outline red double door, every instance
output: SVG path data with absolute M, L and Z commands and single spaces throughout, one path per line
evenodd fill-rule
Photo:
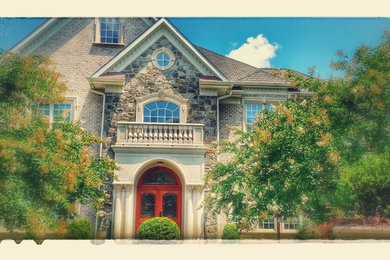
M 181 215 L 182 193 L 182 187 L 181 182 L 176 173 L 170 169 L 165 167 L 155 167 L 150 169 L 143 174 L 138 182 L 137 189 L 136 218 L 136 231 L 142 222 L 153 217 L 167 217 L 176 222 L 180 229 L 181 225 Z

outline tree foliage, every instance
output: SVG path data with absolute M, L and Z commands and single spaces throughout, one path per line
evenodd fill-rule
M 390 33 L 386 31 L 383 37 L 383 42 L 378 46 L 374 48 L 363 46 L 357 49 L 351 59 L 340 51 L 337 53 L 338 59 L 331 64 L 334 69 L 344 72 L 344 76 L 326 81 L 317 80 L 313 77 L 305 78 L 298 75 L 290 75 L 296 86 L 306 88 L 317 95 L 317 106 L 327 109 L 329 116 L 330 130 L 335 139 L 335 143 L 340 154 L 340 161 L 341 177 L 336 194 L 334 206 L 351 212 L 356 212 L 367 216 L 375 214 L 383 214 L 386 207 L 390 207 L 388 200 L 390 196 L 390 187 L 387 181 L 390 177 L 390 166 L 388 162 L 390 142 Z
M 280 105 L 273 110 L 266 110 L 258 116 L 257 120 L 248 132 L 236 131 L 239 139 L 233 142 L 221 142 L 221 151 L 231 154 L 231 159 L 226 162 L 216 162 L 215 167 L 206 176 L 206 186 L 210 190 L 205 200 L 206 206 L 214 213 L 224 212 L 240 223 L 240 228 L 248 228 L 250 223 L 272 216 L 281 216 L 285 218 L 296 216 L 297 213 L 306 214 L 314 220 L 324 219 L 329 202 L 326 195 L 334 190 L 334 181 L 337 175 L 338 152 L 332 148 L 332 136 L 329 132 L 329 126 L 326 110 L 318 109 L 311 100 L 304 101 L 300 104 L 288 101 Z
M 116 167 L 115 162 L 109 158 L 97 157 L 88 149 L 93 145 L 102 142 L 97 136 L 90 134 L 81 128 L 79 122 L 62 122 L 60 117 L 55 123 L 50 125 L 48 118 L 44 117 L 34 109 L 36 104 L 46 104 L 60 102 L 63 98 L 63 94 L 66 88 L 64 84 L 60 82 L 60 75 L 54 71 L 49 60 L 37 56 L 21 57 L 11 54 L 3 54 L 0 60 L 0 189 L 0 222 L 8 229 L 21 228 L 26 230 L 33 235 L 37 235 L 49 227 L 55 227 L 59 220 L 75 214 L 75 201 L 83 203 L 90 202 L 97 208 L 102 207 L 108 196 L 101 188 L 104 180 L 111 175 Z

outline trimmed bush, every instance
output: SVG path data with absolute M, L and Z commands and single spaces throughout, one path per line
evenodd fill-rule
M 139 226 L 137 235 L 138 239 L 157 240 L 173 240 L 180 239 L 180 231 L 178 225 L 173 221 L 166 217 L 156 217 L 148 220 L 144 222 Z
M 232 223 L 225 225 L 223 230 L 222 239 L 228 239 L 235 240 L 240 239 L 240 235 L 236 224 Z
M 85 219 L 75 219 L 70 222 L 70 223 L 67 228 L 67 238 L 70 239 L 91 239 L 92 235 L 92 230 L 91 225 L 89 221 Z

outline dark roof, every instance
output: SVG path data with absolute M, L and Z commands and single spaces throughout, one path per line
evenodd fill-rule
M 216 68 L 225 75 L 225 76 L 229 81 L 242 82 L 258 82 L 281 83 L 288 83 L 288 81 L 282 77 L 275 75 L 270 71 L 258 68 L 252 66 L 236 60 L 224 56 L 203 48 L 198 46 L 195 46 Z

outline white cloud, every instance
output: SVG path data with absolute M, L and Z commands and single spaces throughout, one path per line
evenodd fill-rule
M 245 43 L 236 49 L 233 50 L 228 54 L 226 56 L 240 61 L 251 65 L 257 67 L 266 68 L 270 67 L 270 60 L 276 56 L 275 51 L 279 48 L 279 44 L 274 44 L 269 43 L 268 39 L 261 34 L 259 34 L 256 38 L 252 37 L 248 38 L 246 43 Z

